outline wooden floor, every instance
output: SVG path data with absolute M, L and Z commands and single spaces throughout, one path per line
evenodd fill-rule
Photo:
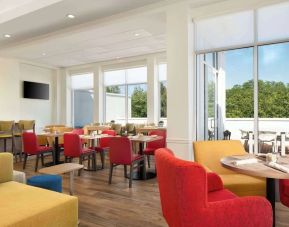
M 81 177 L 75 176 L 75 193 L 79 200 L 79 211 L 80 227 L 88 226 L 123 227 L 155 227 L 168 226 L 162 216 L 160 205 L 158 187 L 156 179 L 152 179 L 145 181 L 133 181 L 133 187 L 129 189 L 128 184 L 128 180 L 123 177 L 123 167 L 121 166 L 116 167 L 114 173 L 112 181 L 112 185 L 108 185 L 108 163 L 105 169 L 94 172 L 82 171 Z M 289 226 L 289 209 L 279 203 L 276 203 L 276 227 L 282 227 Z M 28 160 L 27 167 L 25 171 L 28 177 L 35 175 L 34 171 L 34 160 Z M 63 187 L 64 193 L 68 193 L 69 178 L 68 175 L 63 175 Z M 22 163 L 15 163 L 15 169 L 22 171 Z

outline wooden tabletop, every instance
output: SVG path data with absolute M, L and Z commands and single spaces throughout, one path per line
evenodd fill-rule
M 100 125 L 98 126 L 86 126 L 85 128 L 89 131 L 94 131 L 101 130 L 101 131 L 110 129 L 112 127 L 108 125 Z
M 136 127 L 136 131 L 137 133 L 148 132 L 156 130 L 166 130 L 166 128 L 164 127 L 148 126 L 147 127 L 137 128 Z
M 101 134 L 97 135 L 80 135 L 80 138 L 83 139 L 91 140 L 98 139 L 106 137 L 112 137 L 112 136 L 104 134 Z
M 55 133 L 45 133 L 37 134 L 40 136 L 55 137 L 63 136 L 65 134 L 62 132 L 59 132 Z
M 43 168 L 38 170 L 39 173 L 48 174 L 61 174 L 68 173 L 72 171 L 78 170 L 84 168 L 84 166 L 76 163 L 65 163 L 61 164 L 49 167 Z
M 279 179 L 289 179 L 289 174 L 272 168 L 265 165 L 266 164 L 265 160 L 260 159 L 256 158 L 258 159 L 258 163 L 250 164 L 237 165 L 233 164 L 234 161 L 249 158 L 253 158 L 256 156 L 252 155 L 248 154 L 249 155 L 237 156 L 230 156 L 222 158 L 220 161 L 223 167 L 227 168 L 233 171 L 243 174 L 252 176 L 268 178 Z M 285 166 L 289 168 L 289 156 L 284 156 L 286 157 L 281 157 L 279 158 L 277 163 Z
M 142 143 L 150 142 L 162 139 L 164 137 L 160 136 L 133 136 L 131 137 L 127 137 L 133 142 L 144 142 Z

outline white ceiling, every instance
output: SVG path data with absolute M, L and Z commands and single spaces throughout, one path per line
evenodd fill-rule
M 37 8 L 32 12 L 27 9 L 28 3 L 32 4 L 34 0 L 20 0 L 21 4 L 16 7 L 15 0 L 10 0 L 11 6 L 0 11 L 0 21 L 4 14 L 25 6 L 26 12 L 22 9 L 22 17 L 15 14 L 15 18 L 4 22 L 0 24 L 0 55 L 6 57 L 13 57 L 59 67 L 64 67 L 81 64 L 101 61 L 144 54 L 161 51 L 165 49 L 165 15 L 160 13 L 147 16 L 142 16 L 129 20 L 118 20 L 114 23 L 94 23 L 94 21 L 105 18 L 154 3 L 160 2 L 163 0 L 71 0 L 50 0 L 51 5 Z M 65 17 L 69 13 L 73 14 L 77 17 L 72 20 Z M 3 34 L 10 34 L 13 36 L 9 39 L 4 39 Z M 8 0 L 0 0 L 0 4 L 8 4 Z

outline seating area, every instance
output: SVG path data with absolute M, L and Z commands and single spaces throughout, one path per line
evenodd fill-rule
M 1 0 L 0 8 L 0 227 L 183 227 L 289 227 L 289 78 L 288 74 L 289 58 L 289 0 L 234 0 L 109 0 L 105 1 L 85 0 Z

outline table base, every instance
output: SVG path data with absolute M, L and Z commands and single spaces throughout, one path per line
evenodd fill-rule
M 276 202 L 275 197 L 275 179 L 270 178 L 266 178 L 266 196 L 270 203 L 271 203 L 273 214 L 273 227 L 275 227 L 275 200 Z

